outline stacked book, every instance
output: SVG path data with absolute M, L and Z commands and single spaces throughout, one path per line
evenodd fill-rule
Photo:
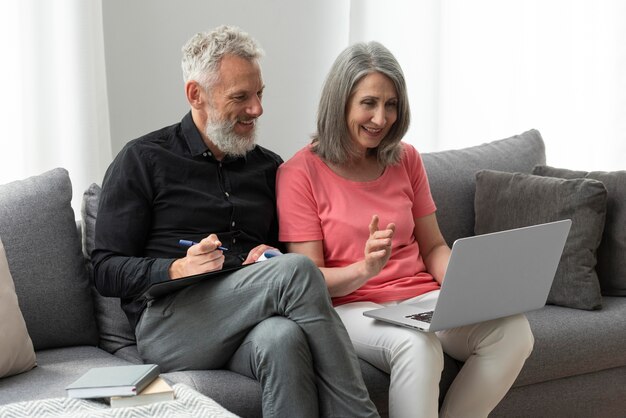
M 174 390 L 166 381 L 159 376 L 160 371 L 157 364 L 134 365 L 92 368 L 77 380 L 65 388 L 69 398 L 105 398 L 113 408 L 120 407 L 135 406 L 174 399 Z

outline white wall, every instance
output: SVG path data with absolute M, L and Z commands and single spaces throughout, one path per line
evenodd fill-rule
M 195 33 L 209 30 L 221 24 L 236 25 L 248 32 L 259 41 L 266 53 L 262 65 L 266 89 L 264 93 L 264 113 L 259 122 L 259 143 L 277 152 L 285 159 L 307 143 L 314 130 L 317 104 L 324 77 L 336 56 L 348 43 L 350 5 L 348 0 L 274 0 L 260 1 L 238 0 L 188 0 L 177 2 L 166 0 L 104 0 L 103 7 L 105 54 L 113 156 L 128 141 L 149 132 L 180 121 L 189 108 L 184 96 L 180 65 L 182 45 Z
M 626 101 L 626 56 L 624 52 L 626 1 L 554 0 L 547 2 L 539 0 L 417 0 L 182 0 L 103 0 L 104 32 L 112 144 L 113 155 L 130 139 L 179 121 L 187 110 L 180 68 L 180 47 L 192 34 L 223 24 L 238 25 L 258 39 L 266 51 L 263 67 L 267 89 L 264 99 L 265 112 L 260 121 L 259 142 L 287 158 L 307 143 L 314 130 L 317 104 L 323 80 L 333 60 L 344 47 L 355 41 L 381 40 L 396 56 L 405 71 L 412 112 L 411 128 L 404 139 L 424 152 L 475 145 L 521 133 L 534 127 L 540 131 L 546 143 L 548 165 L 584 170 L 622 170 L 626 146 Z

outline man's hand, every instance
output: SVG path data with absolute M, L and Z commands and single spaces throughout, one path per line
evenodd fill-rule
M 260 256 L 266 251 L 270 249 L 274 249 L 276 248 L 263 244 L 261 244 L 251 250 L 248 255 L 246 259 L 242 264 L 246 265 L 247 264 L 251 264 L 257 261 Z
M 379 230 L 379 219 L 377 215 L 373 215 L 372 219 L 369 225 L 369 237 L 365 244 L 364 255 L 365 253 L 365 268 L 366 276 L 370 278 L 378 275 L 391 256 L 392 243 L 392 239 L 395 232 L 395 224 L 391 223 L 387 225 L 386 229 Z
M 172 263 L 169 269 L 170 278 L 174 280 L 183 277 L 222 269 L 225 258 L 222 251 L 217 248 L 222 245 L 216 234 L 211 234 L 198 243 L 189 248 L 185 257 L 178 259 Z

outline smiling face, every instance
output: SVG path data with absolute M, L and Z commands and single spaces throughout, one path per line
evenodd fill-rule
M 233 130 L 237 135 L 245 136 L 254 131 L 256 120 L 263 112 L 261 101 L 264 86 L 259 65 L 256 61 L 252 61 L 233 55 L 225 55 L 221 61 L 217 81 L 212 85 L 209 104 L 213 113 L 219 120 L 233 122 Z
M 398 101 L 396 89 L 392 81 L 386 76 L 378 72 L 374 72 L 363 77 L 354 87 L 347 104 L 346 121 L 352 145 L 363 155 L 370 148 L 376 148 L 385 137 L 397 119 L 398 113 Z
M 199 112 L 204 123 L 204 133 L 210 142 L 209 146 L 214 145 L 222 153 L 236 156 L 243 155 L 255 146 L 255 134 L 257 119 L 264 111 L 261 103 L 264 86 L 259 65 L 256 61 L 252 61 L 233 55 L 225 55 L 221 61 L 216 80 L 211 84 L 208 93 L 201 88 L 199 94 L 205 98 L 198 102 Z

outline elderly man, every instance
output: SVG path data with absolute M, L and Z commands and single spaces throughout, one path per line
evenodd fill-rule
M 92 254 L 96 286 L 101 295 L 119 297 L 136 334 L 138 351 L 145 361 L 158 363 L 164 371 L 226 368 L 259 380 L 262 386 L 264 417 L 377 416 L 362 379 L 356 355 L 344 327 L 332 307 L 321 272 L 304 256 L 286 254 L 255 264 L 262 252 L 278 244 L 275 199 L 275 172 L 282 161 L 279 156 L 255 143 L 255 125 L 263 110 L 261 102 L 264 86 L 259 63 L 262 52 L 255 40 L 235 27 L 222 26 L 209 33 L 194 35 L 183 48 L 183 67 L 186 97 L 192 109 L 180 122 L 129 142 L 115 158 L 104 177 L 96 227 L 96 246 Z M 162 297 L 147 301 L 141 295 L 151 284 L 244 264 L 243 268 L 220 274 Z M 191 246 L 181 247 L 179 240 L 190 242 Z

